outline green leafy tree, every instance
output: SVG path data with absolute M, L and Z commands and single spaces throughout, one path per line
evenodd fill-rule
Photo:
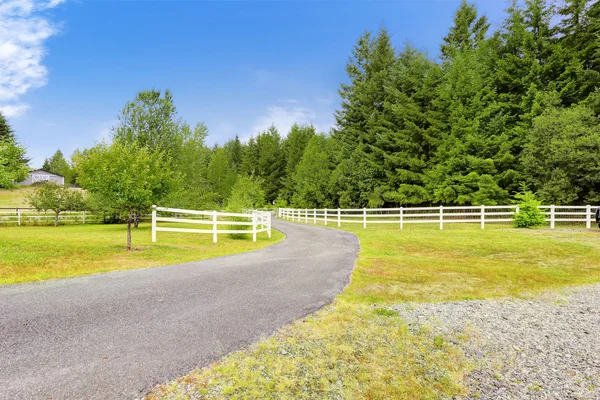
M 231 191 L 231 195 L 227 202 L 227 209 L 233 212 L 240 212 L 251 209 L 263 207 L 266 203 L 266 196 L 264 191 L 262 188 L 263 184 L 259 178 L 244 176 L 239 176 Z
M 525 147 L 523 161 L 524 166 L 531 183 L 542 200 L 551 204 L 596 203 L 600 201 L 600 120 L 591 109 L 583 106 L 576 106 L 565 109 L 557 108 L 549 108 L 540 116 L 535 119 Z
M 157 152 L 174 161 L 181 147 L 182 139 L 180 133 L 181 121 L 178 117 L 171 92 L 167 89 L 163 94 L 156 90 L 138 92 L 133 101 L 127 102 L 118 118 L 120 125 L 113 130 L 113 139 L 127 144 L 135 143 L 139 146 L 148 148 L 152 152 Z
M 26 179 L 29 173 L 29 169 L 25 157 L 25 148 L 16 142 L 14 138 L 0 138 L 0 188 L 12 189 L 16 186 L 15 182 L 20 182 Z
M 139 215 L 149 212 L 153 204 L 160 204 L 163 199 L 167 198 L 176 187 L 179 176 L 172 171 L 170 160 L 161 153 L 152 152 L 146 147 L 116 141 L 111 144 L 102 143 L 81 153 L 75 160 L 75 165 L 79 175 L 78 180 L 81 186 L 93 196 L 98 203 L 109 209 L 117 210 L 127 223 L 127 249 L 131 251 L 131 226 Z
M 229 162 L 227 151 L 225 148 L 218 147 L 213 150 L 208 169 L 208 181 L 211 186 L 212 190 L 215 194 L 215 199 L 219 207 L 223 206 L 225 202 L 229 197 L 232 189 L 236 181 L 237 175 L 235 171 Z
M 54 226 L 58 226 L 60 213 L 66 211 L 78 211 L 85 210 L 86 206 L 86 199 L 82 191 L 75 189 L 71 189 L 67 186 L 55 184 L 56 183 L 48 182 L 40 186 L 36 187 L 33 193 L 29 196 L 28 200 L 30 205 L 39 211 L 44 211 L 51 210 L 55 213 Z
M 185 124 L 181 125 L 180 133 L 182 144 L 176 158 L 173 160 L 174 170 L 181 174 L 181 180 L 177 190 L 173 191 L 167 202 L 181 208 L 196 209 L 207 209 L 214 208 L 217 200 L 217 196 L 212 187 L 209 181 L 209 166 L 211 158 L 211 150 L 206 146 L 205 141 L 208 134 L 208 129 L 203 123 L 199 123 L 192 129 L 189 125 Z
M 329 184 L 333 167 L 333 160 L 330 148 L 331 139 L 321 134 L 312 136 L 293 174 L 292 180 L 294 185 L 295 191 L 293 195 L 293 205 L 304 208 L 311 207 L 326 207 L 331 206 L 329 190 Z
M 266 201 L 265 197 L 265 193 L 263 189 L 263 183 L 259 178 L 247 176 L 239 176 L 236 181 L 231 191 L 231 195 L 227 203 L 227 210 L 236 213 L 241 213 L 264 206 Z M 230 225 L 231 230 L 239 230 L 250 229 L 250 225 Z M 228 234 L 230 238 L 239 239 L 247 238 L 248 234 Z M 247 218 L 238 217 L 234 217 L 233 220 L 239 222 L 248 222 Z

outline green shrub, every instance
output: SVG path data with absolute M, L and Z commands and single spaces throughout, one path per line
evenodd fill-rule
M 513 223 L 516 228 L 532 228 L 544 225 L 545 223 L 545 217 L 539 208 L 541 202 L 536 197 L 534 193 L 528 189 L 527 185 L 523 184 L 521 186 L 521 191 L 514 196 L 519 207 L 519 211 L 515 213 Z

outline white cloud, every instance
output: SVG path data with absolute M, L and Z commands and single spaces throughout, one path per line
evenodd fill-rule
M 285 107 L 281 106 L 268 107 L 266 114 L 257 118 L 252 128 L 252 135 L 266 130 L 273 124 L 278 130 L 281 136 L 287 135 L 294 123 L 303 124 L 309 124 L 314 122 L 316 115 L 314 111 L 308 108 L 302 107 L 293 107 L 289 106 Z
M 28 107 L 26 104 L 19 104 L 19 99 L 30 90 L 44 86 L 47 82 L 47 69 L 43 64 L 43 60 L 46 53 L 44 45 L 46 40 L 58 32 L 58 28 L 49 21 L 47 16 L 41 14 L 40 12 L 57 6 L 65 0 L 51 0 L 47 1 L 33 0 L 1 0 L 0 5 L 0 107 L 3 111 L 12 112 L 14 116 L 19 115 L 26 111 Z
M 333 112 L 328 109 L 317 112 L 312 107 L 304 106 L 287 105 L 285 106 L 272 106 L 267 108 L 266 113 L 256 119 L 249 133 L 240 139 L 246 140 L 251 136 L 256 136 L 257 134 L 266 130 L 272 125 L 276 127 L 280 135 L 284 137 L 288 134 L 292 126 L 296 123 L 300 125 L 308 125 L 312 124 L 315 128 L 317 133 L 328 133 L 334 125 Z M 295 102 L 283 101 L 283 103 L 292 104 L 298 104 L 301 102 Z
M 29 106 L 25 104 L 8 104 L 6 105 L 0 105 L 0 112 L 5 116 L 9 118 L 12 117 L 17 117 L 25 113 L 29 108 Z
M 329 92 L 331 93 L 326 94 L 328 95 L 323 97 L 318 97 L 316 98 L 316 102 L 322 106 L 330 106 L 334 104 L 335 100 L 333 93 Z

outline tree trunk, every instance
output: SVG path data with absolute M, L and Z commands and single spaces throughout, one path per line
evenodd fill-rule
M 140 220 L 140 214 L 136 213 L 134 215 L 134 228 L 136 228 L 137 230 Z
M 132 215 L 130 214 L 128 219 L 127 222 L 127 250 L 130 251 L 131 251 L 131 229 Z
M 54 226 L 57 227 L 58 225 L 59 212 L 55 212 L 55 217 Z

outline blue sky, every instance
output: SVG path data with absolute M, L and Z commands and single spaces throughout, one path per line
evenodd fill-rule
M 209 128 L 208 144 L 221 143 L 237 134 L 244 139 L 274 123 L 284 135 L 292 122 L 313 123 L 320 131 L 327 131 L 333 123 L 333 112 L 339 105 L 338 87 L 346 79 L 344 68 L 354 42 L 366 30 L 376 31 L 383 22 L 398 48 L 408 41 L 433 56 L 437 55 L 441 38 L 446 34 L 460 0 L 414 1 L 265 1 L 261 2 L 239 1 L 218 2 L 200 1 L 126 1 L 0 0 L 0 106 L 33 159 L 32 166 L 38 166 L 59 147 L 68 156 L 76 148 L 89 147 L 109 133 L 122 106 L 140 90 L 169 88 L 173 93 L 180 116 L 191 125 L 203 120 Z M 505 0 L 474 1 L 496 26 L 502 22 Z

